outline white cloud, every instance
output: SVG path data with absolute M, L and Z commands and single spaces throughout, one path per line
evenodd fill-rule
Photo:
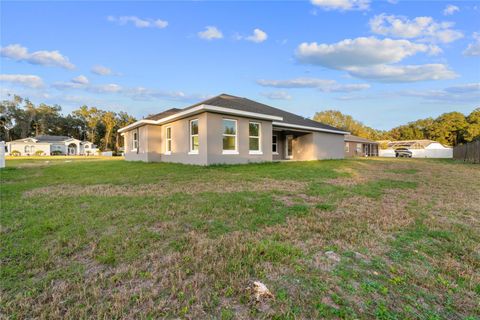
M 204 31 L 198 32 L 198 36 L 202 39 L 211 40 L 215 39 L 219 39 L 223 38 L 223 35 L 221 31 L 214 26 L 206 26 L 206 28 Z
M 252 35 L 245 38 L 246 40 L 251 41 L 256 43 L 260 43 L 265 41 L 268 37 L 267 33 L 266 33 L 260 29 L 256 28 L 254 30 Z
M 275 100 L 290 100 L 293 98 L 285 91 L 276 91 L 274 92 L 265 92 L 259 93 L 263 96 L 270 99 Z
M 417 17 L 412 20 L 402 16 L 379 14 L 370 19 L 369 24 L 372 32 L 386 36 L 390 36 L 402 38 L 417 38 L 422 41 L 448 43 L 455 41 L 463 37 L 462 32 L 452 29 L 455 23 L 449 22 L 437 22 L 431 17 Z
M 317 65 L 321 65 L 329 68 L 338 69 L 345 69 L 352 66 L 368 66 L 386 63 L 395 63 L 400 61 L 419 52 L 431 52 L 437 48 L 423 44 L 417 44 L 406 40 L 378 39 L 374 37 L 361 37 L 354 39 L 346 39 L 337 43 L 331 44 L 303 43 L 298 46 L 296 53 L 296 57 L 300 62 Z
M 434 45 L 430 45 L 414 43 L 407 40 L 378 39 L 374 37 L 363 38 L 348 39 L 332 44 L 303 43 L 297 48 L 296 57 L 300 62 L 316 65 L 320 65 L 328 68 L 347 71 L 351 76 L 359 78 L 382 82 L 410 82 L 430 80 L 451 79 L 457 77 L 457 74 L 451 70 L 445 64 L 406 65 L 408 66 L 394 65 L 406 58 L 418 53 L 437 54 L 442 50 Z
M 459 7 L 454 5 L 450 5 L 452 4 L 448 5 L 447 5 L 445 9 L 443 11 L 443 15 L 447 16 L 448 15 L 452 15 L 456 12 L 460 11 Z
M 168 21 L 163 20 L 159 19 L 141 18 L 134 16 L 121 16 L 117 17 L 113 16 L 109 16 L 108 15 L 107 20 L 111 22 L 114 22 L 120 25 L 125 25 L 129 23 L 133 24 L 135 27 L 140 28 L 157 28 L 162 29 L 167 27 L 168 25 Z
M 347 11 L 352 10 L 369 10 L 370 0 L 311 0 L 312 4 L 321 8 L 328 11 L 331 10 Z
M 58 51 L 42 51 L 28 52 L 27 48 L 19 44 L 13 44 L 1 48 L 0 51 L 1 56 L 12 59 L 18 61 L 25 61 L 29 63 L 37 65 L 52 66 L 60 67 L 68 69 L 74 69 L 75 67 L 69 60 L 68 58 L 64 56 Z
M 85 85 L 89 83 L 89 81 L 87 77 L 83 75 L 80 75 L 76 77 L 71 80 L 74 83 Z
M 448 87 L 443 89 L 423 90 L 410 90 L 397 93 L 402 96 L 409 96 L 422 98 L 428 100 L 440 101 L 457 102 L 461 101 L 476 102 L 480 99 L 480 83 L 469 83 Z
M 110 75 L 120 75 L 120 73 L 114 72 L 112 69 L 102 65 L 96 65 L 91 68 L 91 72 L 97 75 L 105 76 Z
M 323 92 L 349 92 L 363 90 L 370 88 L 370 85 L 365 83 L 355 84 L 340 84 L 333 80 L 322 79 L 314 78 L 294 78 L 296 79 L 282 80 L 266 80 L 262 79 L 257 81 L 259 85 L 267 87 L 284 88 L 314 88 L 319 90 Z
M 470 43 L 467 48 L 463 51 L 463 54 L 467 56 L 480 56 L 480 34 L 475 32 L 473 35 L 474 41 L 475 42 Z
M 193 101 L 204 100 L 209 98 L 212 96 L 207 95 L 193 94 L 189 94 L 182 91 L 168 91 L 155 89 L 151 89 L 143 87 L 136 87 L 132 88 L 128 88 L 124 90 L 124 94 L 132 99 L 137 100 L 146 101 L 156 99 L 164 99 L 176 101 Z
M 351 67 L 348 71 L 352 76 L 379 82 L 412 82 L 432 80 L 438 80 L 453 79 L 459 76 L 456 73 L 443 64 L 426 64 L 424 65 L 408 65 L 404 66 L 394 65 L 381 65 L 366 67 Z
M 0 81 L 2 82 L 6 82 L 25 87 L 38 89 L 36 88 L 42 88 L 44 85 L 43 81 L 40 77 L 35 75 L 13 74 L 0 74 Z

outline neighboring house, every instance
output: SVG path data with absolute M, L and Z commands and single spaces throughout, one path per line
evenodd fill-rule
M 379 143 L 375 141 L 352 135 L 345 135 L 345 157 L 367 157 L 378 156 Z
M 262 162 L 276 160 L 311 160 L 344 158 L 344 136 L 348 132 L 248 99 L 224 94 L 215 97 L 182 109 L 171 109 L 139 121 L 120 129 L 125 141 L 125 160 L 153 162 L 158 161 L 205 165 L 220 163 L 232 164 L 237 163 Z
M 398 149 L 411 150 L 413 158 L 453 158 L 453 149 L 450 147 L 446 147 L 440 143 L 432 140 L 412 140 L 394 141 L 384 140 L 382 141 L 378 141 L 382 146 L 386 146 L 386 149 L 380 149 L 379 154 L 382 157 L 395 157 L 395 150 Z
M 7 149 L 7 153 L 11 155 L 13 151 L 18 151 L 21 156 L 26 156 L 35 155 L 41 152 L 44 155 L 51 155 L 52 153 L 59 153 L 63 155 L 94 155 L 99 151 L 93 143 L 87 141 L 83 141 L 67 136 L 61 136 L 41 135 L 34 137 L 15 140 L 6 143 Z

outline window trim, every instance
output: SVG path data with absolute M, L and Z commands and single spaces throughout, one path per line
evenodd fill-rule
M 196 136 L 199 137 L 199 134 L 192 134 L 192 122 L 197 121 L 197 127 L 199 132 L 199 122 L 198 118 L 195 119 L 193 119 L 189 120 L 189 150 L 188 154 L 190 155 L 199 154 L 199 149 L 195 150 L 193 150 L 193 146 L 192 137 Z M 200 143 L 199 144 L 200 146 Z
M 138 147 L 138 133 L 134 131 L 132 134 L 132 147 L 131 151 L 137 151 Z M 67 148 L 68 150 L 68 147 Z
M 277 155 L 279 154 L 278 149 L 278 134 L 273 134 L 272 137 L 272 148 L 274 144 L 275 146 L 275 150 L 277 151 L 273 151 L 273 147 L 272 150 L 272 154 Z M 273 137 L 277 137 L 276 138 L 275 144 L 273 141 Z
M 238 149 L 238 122 L 236 119 L 226 118 L 222 118 L 222 131 L 223 129 L 222 136 L 222 154 L 239 154 Z M 226 136 L 231 137 L 235 137 L 235 149 L 233 150 L 224 150 L 223 147 L 223 137 L 225 137 Z M 223 123 L 224 120 L 231 121 L 235 122 L 235 134 L 225 134 L 224 130 Z
M 345 152 L 349 153 L 350 151 L 350 146 L 349 148 L 350 144 L 351 143 L 347 142 L 346 141 Z
M 172 153 L 172 128 L 171 126 L 167 126 L 166 128 L 165 126 L 165 154 L 167 155 L 171 155 Z M 168 132 L 170 128 L 170 138 L 168 138 Z M 169 140 L 170 142 L 170 151 L 169 148 Z
M 258 136 L 250 136 L 250 131 L 249 134 L 249 154 L 252 155 L 261 155 L 263 154 L 261 142 L 262 135 L 261 132 L 261 122 L 249 121 L 249 127 L 251 123 L 252 124 L 258 124 Z M 250 138 L 258 138 L 258 150 L 250 150 Z

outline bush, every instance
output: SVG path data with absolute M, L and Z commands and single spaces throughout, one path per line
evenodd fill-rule
M 51 155 L 63 155 L 62 151 L 58 150 L 55 150 L 51 152 Z
M 22 154 L 17 150 L 13 150 L 10 154 L 13 156 L 19 156 Z
M 46 154 L 42 151 L 42 150 L 38 150 L 35 152 L 35 156 L 42 156 Z

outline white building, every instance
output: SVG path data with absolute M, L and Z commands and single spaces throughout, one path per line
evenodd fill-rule
M 403 141 L 378 141 L 381 145 L 387 143 L 387 149 L 379 149 L 379 157 L 395 157 L 395 149 L 407 149 L 412 152 L 412 158 L 453 158 L 453 148 L 449 147 L 446 147 L 440 143 L 432 140 L 405 140 Z
M 7 154 L 12 155 L 30 156 L 33 155 L 50 155 L 54 154 L 65 155 L 95 155 L 99 152 L 97 148 L 93 143 L 86 141 L 82 141 L 71 137 L 61 136 L 42 135 L 34 137 L 15 140 L 6 143 L 7 149 Z

